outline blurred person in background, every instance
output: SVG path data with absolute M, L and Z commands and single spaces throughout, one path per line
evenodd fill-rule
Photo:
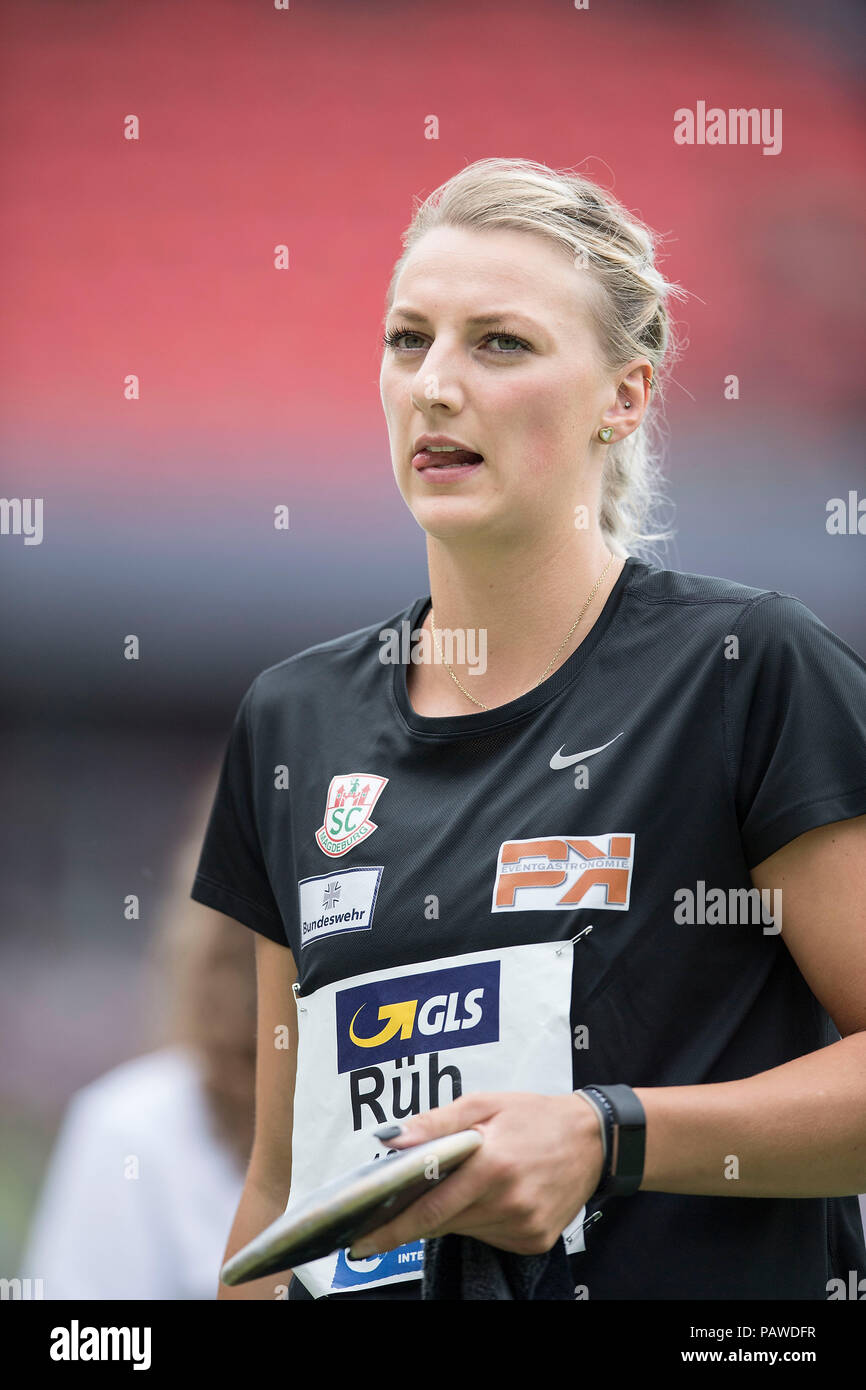
M 174 864 L 170 888 L 146 962 L 149 995 L 147 1052 L 120 1064 L 72 1094 L 49 1163 L 21 1263 L 21 1277 L 41 1279 L 45 1299 L 216 1299 L 216 1275 L 241 1193 L 252 1141 L 256 1018 L 254 949 L 246 931 L 224 915 L 187 899 L 187 888 L 202 837 L 215 779 L 211 777 L 197 800 L 195 817 Z

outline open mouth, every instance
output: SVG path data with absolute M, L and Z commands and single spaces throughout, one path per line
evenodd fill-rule
M 456 449 L 446 449 L 428 446 L 416 453 L 412 460 L 413 467 L 420 471 L 424 469 L 441 470 L 452 470 L 471 467 L 483 462 L 483 455 L 469 451 Z

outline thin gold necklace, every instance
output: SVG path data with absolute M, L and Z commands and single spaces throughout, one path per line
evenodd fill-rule
M 596 593 L 615 557 L 611 554 L 610 559 L 593 587 L 580 612 L 546 668 L 537 681 L 529 688 L 534 689 L 543 680 L 554 664 L 560 652 L 570 638 Z M 461 684 L 453 671 L 444 660 L 435 627 L 433 609 L 431 604 L 430 617 L 432 631 L 435 645 L 441 661 L 457 686 L 472 702 L 484 710 L 490 709 L 482 701 L 477 700 Z

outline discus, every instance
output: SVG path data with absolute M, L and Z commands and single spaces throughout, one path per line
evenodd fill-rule
M 276 1220 L 226 1262 L 219 1273 L 223 1283 L 232 1286 L 314 1261 L 350 1246 L 356 1240 L 397 1215 L 458 1166 L 482 1143 L 482 1134 L 474 1128 L 446 1135 L 367 1163 L 316 1189 L 311 1195 Z

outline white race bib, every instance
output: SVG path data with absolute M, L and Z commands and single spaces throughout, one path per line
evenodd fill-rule
M 376 1126 L 450 1103 L 461 1094 L 484 1091 L 527 1091 L 550 1095 L 572 1092 L 571 1008 L 573 944 L 566 940 L 477 952 L 353 976 L 304 995 L 296 994 L 299 1042 L 293 1123 L 291 1187 L 287 1212 L 319 1186 L 372 1159 L 386 1161 L 385 1148 L 370 1132 Z M 294 1273 L 314 1297 L 420 1278 L 423 1272 L 423 1242 L 419 1240 L 377 1257 L 352 1261 L 345 1250 L 296 1268 Z M 569 1253 L 583 1249 L 583 1207 L 563 1233 Z

